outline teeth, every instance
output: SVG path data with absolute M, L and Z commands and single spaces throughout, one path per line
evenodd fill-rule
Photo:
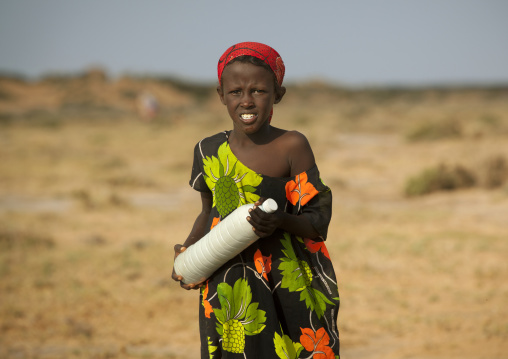
M 247 120 L 253 119 L 256 116 L 253 114 L 242 114 L 241 117 L 242 119 Z

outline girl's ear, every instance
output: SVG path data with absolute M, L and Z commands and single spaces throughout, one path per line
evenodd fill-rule
M 285 94 L 286 92 L 286 88 L 281 86 L 278 91 L 277 91 L 275 95 L 275 99 L 274 103 L 276 104 L 280 102 Z
M 223 90 L 221 86 L 219 86 L 221 85 L 217 86 L 217 92 L 220 98 L 222 104 L 225 105 L 224 96 Z

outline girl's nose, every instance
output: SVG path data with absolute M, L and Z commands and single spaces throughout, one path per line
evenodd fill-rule
M 241 106 L 248 108 L 248 107 L 252 107 L 254 104 L 252 95 L 249 93 L 244 93 L 241 99 Z

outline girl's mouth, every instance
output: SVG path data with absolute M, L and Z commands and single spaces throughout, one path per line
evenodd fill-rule
M 240 117 L 241 120 L 244 124 L 249 125 L 255 122 L 257 118 L 257 116 L 256 114 L 248 113 L 243 113 L 245 114 L 241 114 Z
M 242 114 L 240 115 L 241 119 L 246 121 L 254 119 L 257 116 L 254 114 Z

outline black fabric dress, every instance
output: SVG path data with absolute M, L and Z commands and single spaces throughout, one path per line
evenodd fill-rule
M 324 242 L 331 217 L 331 191 L 321 180 L 316 166 L 294 177 L 276 178 L 256 173 L 241 163 L 230 149 L 228 142 L 229 132 L 222 132 L 202 140 L 196 145 L 190 184 L 196 191 L 213 193 L 213 205 L 207 228 L 212 228 L 230 213 L 243 204 L 256 202 L 260 197 L 273 198 L 280 208 L 289 213 L 306 216 L 321 236 L 317 239 L 301 238 L 278 229 L 270 236 L 258 240 L 233 259 L 227 262 L 210 277 L 201 291 L 200 306 L 201 358 L 245 358 L 250 359 L 291 358 L 339 358 L 339 337 L 336 323 L 340 302 L 334 270 Z

